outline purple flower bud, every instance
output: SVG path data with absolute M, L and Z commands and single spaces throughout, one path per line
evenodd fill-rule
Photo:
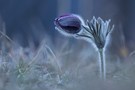
M 54 22 L 56 26 L 58 29 L 70 34 L 75 34 L 79 32 L 80 32 L 81 28 L 82 21 L 81 20 L 79 16 L 74 14 L 71 14 L 67 15 L 63 15 L 57 18 L 56 18 Z

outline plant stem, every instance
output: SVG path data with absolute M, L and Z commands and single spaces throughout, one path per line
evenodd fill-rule
M 99 61 L 99 65 L 100 73 L 100 77 L 105 80 L 106 78 L 106 62 L 104 58 L 104 52 L 103 48 L 101 49 L 99 49 L 99 59 L 100 57 Z

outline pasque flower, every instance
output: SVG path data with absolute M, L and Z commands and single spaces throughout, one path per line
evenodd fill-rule
M 57 29 L 68 34 L 74 34 L 79 33 L 82 27 L 81 28 L 82 24 L 81 26 L 82 22 L 79 16 L 74 14 L 70 14 L 68 15 L 63 15 L 55 19 L 54 23 L 55 23 Z
M 83 32 L 79 34 L 77 34 L 78 36 L 77 37 L 85 38 L 90 40 L 95 44 L 98 49 L 103 49 L 106 43 L 107 39 L 108 36 L 111 31 L 113 30 L 114 26 L 114 24 L 112 27 L 109 25 L 111 20 L 105 21 L 104 21 L 99 17 L 97 20 L 94 16 L 93 19 L 91 21 L 87 20 L 85 27 L 83 24 Z
M 88 19 L 85 26 L 82 27 L 84 28 L 82 33 L 78 34 L 76 34 L 80 37 L 85 38 L 92 41 L 92 44 L 93 42 L 96 46 L 98 50 L 100 59 L 99 61 L 99 65 L 100 71 L 99 69 L 100 73 L 100 77 L 104 79 L 106 78 L 106 62 L 104 58 L 105 54 L 104 53 L 105 44 L 106 44 L 109 33 L 114 29 L 114 25 L 112 26 L 110 26 L 110 20 L 106 21 L 104 21 L 100 18 L 96 19 L 94 16 L 93 18 L 89 23 Z
M 113 30 L 114 26 L 115 25 L 111 26 L 110 25 L 110 20 L 106 21 L 104 21 L 100 18 L 97 18 L 97 20 L 94 16 L 91 21 L 88 21 L 88 19 L 84 25 L 84 23 L 82 19 L 77 15 L 71 14 L 72 15 L 67 15 L 61 16 L 55 20 L 56 29 L 60 31 L 63 31 L 67 33 L 71 34 L 75 37 L 78 38 L 82 38 L 86 40 L 91 41 L 91 43 L 95 44 L 96 48 L 97 47 L 99 54 L 99 59 L 100 57 L 99 64 L 99 69 L 101 78 L 105 79 L 106 77 L 106 65 L 105 61 L 106 62 L 104 58 L 105 54 L 104 53 L 104 49 L 107 41 L 108 41 L 107 39 L 111 31 Z

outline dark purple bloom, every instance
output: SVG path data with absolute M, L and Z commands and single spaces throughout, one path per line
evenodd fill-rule
M 58 29 L 70 34 L 75 34 L 79 32 L 80 32 L 81 28 L 81 25 L 82 23 L 79 17 L 80 16 L 78 16 L 74 14 L 71 14 L 67 15 L 63 15 L 55 19 L 55 22 L 54 22 L 56 26 Z

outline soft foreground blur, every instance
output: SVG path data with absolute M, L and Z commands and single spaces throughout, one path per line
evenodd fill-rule
M 134 52 L 128 54 L 125 48 L 123 48 L 115 51 L 119 52 L 119 54 L 112 53 L 112 50 L 108 48 L 113 47 L 110 43 L 107 47 L 105 54 L 106 54 L 107 66 L 107 79 L 106 81 L 102 81 L 99 77 L 98 64 L 98 54 L 95 50 L 92 45 L 85 41 L 72 38 L 68 38 L 59 34 L 59 35 L 53 42 L 48 36 L 42 41 L 40 45 L 37 49 L 32 45 L 28 48 L 23 48 L 7 38 L 5 35 L 2 35 L 0 39 L 1 39 L 0 64 L 0 90 L 55 90 L 134 90 L 135 88 L 134 84 L 135 82 L 135 63 L 134 59 L 135 57 Z M 113 43 L 113 38 L 112 41 Z

